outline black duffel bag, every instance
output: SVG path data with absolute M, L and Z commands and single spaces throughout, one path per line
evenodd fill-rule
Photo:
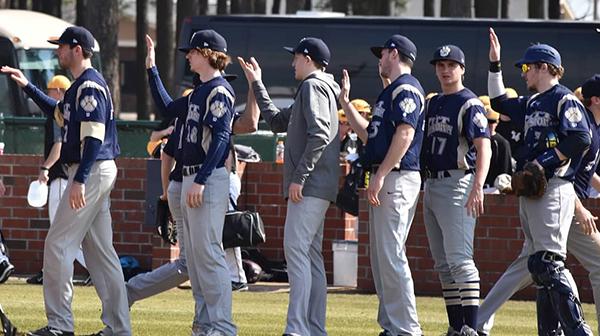
M 224 248 L 238 247 L 253 247 L 266 241 L 266 236 L 263 222 L 258 212 L 250 211 L 241 211 L 236 208 L 234 202 L 230 200 L 236 209 L 226 213 L 223 231 L 223 238 L 222 240 Z

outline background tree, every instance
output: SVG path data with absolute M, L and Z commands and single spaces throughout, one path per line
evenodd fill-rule
M 498 18 L 500 15 L 500 0 L 475 0 L 475 17 L 488 18 Z
M 462 17 L 469 18 L 473 17 L 473 0 L 441 0 L 441 17 Z
M 76 0 L 76 22 L 75 24 L 79 26 L 87 26 L 88 21 L 88 17 L 87 4 L 88 0 Z
M 391 13 L 391 6 L 393 5 L 393 1 L 387 0 L 374 0 L 368 1 L 356 0 L 352 0 L 352 13 L 355 15 L 376 15 L 389 16 Z
M 179 43 L 180 33 L 182 23 L 184 18 L 189 16 L 193 16 L 200 15 L 200 7 L 198 1 L 190 0 L 177 0 L 177 6 L 176 29 L 176 43 Z M 206 6 L 205 10 L 204 14 L 206 14 Z
M 310 0 L 286 0 L 286 13 L 290 14 L 294 14 L 299 10 L 311 10 L 312 8 L 312 1 Z
M 228 14 L 228 11 L 227 0 L 217 0 L 217 14 L 220 15 L 224 15 Z
M 175 38 L 174 15 L 174 7 L 175 5 L 173 0 L 163 0 L 157 1 L 156 20 L 157 24 L 156 31 L 157 48 L 156 49 L 156 62 L 165 86 L 168 92 L 173 96 L 175 92 L 174 77 L 175 51 Z
M 429 17 L 434 17 L 435 15 L 435 0 L 423 0 L 423 6 L 424 16 Z
M 561 17 L 561 11 L 560 0 L 548 0 L 548 18 L 551 19 L 560 19 Z
M 537 18 L 542 19 L 546 18 L 545 4 L 546 0 L 528 0 L 528 17 L 531 18 Z
M 102 13 L 102 15 L 95 15 L 93 20 L 89 20 L 85 25 L 95 37 L 101 47 L 100 56 L 102 64 L 102 73 L 111 91 L 112 96 L 115 108 L 115 116 L 119 116 L 120 108 L 119 54 L 117 40 L 119 25 L 119 0 L 89 1 L 85 7 L 79 7 L 79 0 L 77 6 L 78 18 L 80 11 L 88 11 L 88 13 Z
M 510 0 L 501 0 L 501 18 L 505 19 L 509 18 L 509 16 L 508 12 Z
M 145 120 L 149 119 L 150 113 L 150 109 L 148 89 L 148 85 L 144 84 L 147 82 L 145 64 L 144 60 L 146 55 L 146 46 L 145 37 L 148 32 L 148 0 L 136 0 L 136 56 L 137 62 L 135 62 L 136 103 L 136 107 L 137 115 L 139 120 Z

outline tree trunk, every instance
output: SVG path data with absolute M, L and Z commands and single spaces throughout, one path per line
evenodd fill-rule
M 217 14 L 220 15 L 227 15 L 228 13 L 228 11 L 227 0 L 217 0 Z
M 509 14 L 508 9 L 509 11 L 509 6 L 510 0 L 501 0 L 501 18 L 505 19 L 509 18 Z
M 254 0 L 253 3 L 253 8 L 252 12 L 256 14 L 265 14 L 267 13 L 266 8 L 266 0 Z
M 34 11 L 42 12 L 43 6 L 43 0 L 31 0 L 31 10 Z
M 279 14 L 281 9 L 281 1 L 279 0 L 273 0 L 273 3 L 271 13 L 277 15 L 275 14 Z
M 435 0 L 423 0 L 423 4 L 424 16 L 429 17 L 434 17 L 435 15 Z
M 18 9 L 22 9 L 24 10 L 28 9 L 28 1 L 26 0 L 18 0 Z
M 331 1 L 332 11 L 335 12 L 348 13 L 348 0 L 333 0 Z
M 90 12 L 88 13 L 102 13 L 102 15 L 95 16 L 93 20 L 89 20 L 86 26 L 97 40 L 101 48 L 100 55 L 102 66 L 102 73 L 108 85 L 111 92 L 115 110 L 115 116 L 119 116 L 120 110 L 119 52 L 117 41 L 119 25 L 119 0 L 107 0 L 103 1 L 89 1 L 86 8 L 79 8 Z
M 157 22 L 156 37 L 157 41 L 156 58 L 157 66 L 167 90 L 172 96 L 175 92 L 174 87 L 174 75 L 175 53 L 174 25 L 173 21 L 174 17 L 174 7 L 175 5 L 173 0 L 162 0 L 157 2 Z
M 551 19 L 560 19 L 561 17 L 561 13 L 560 0 L 549 0 L 548 3 L 548 18 Z
M 441 17 L 456 17 L 473 18 L 473 0 L 441 0 Z
M 208 11 L 208 0 L 200 0 L 198 3 L 199 7 L 197 12 L 198 14 L 196 15 L 207 15 Z M 160 2 L 159 0 L 158 2 Z
M 176 29 L 177 43 L 180 43 L 180 38 L 181 26 L 184 18 L 186 17 L 198 15 L 199 11 L 199 7 L 197 2 L 192 0 L 177 0 L 177 12 Z
M 390 0 L 374 0 L 367 2 L 360 0 L 352 0 L 352 13 L 355 15 L 376 15 L 389 16 L 391 12 L 390 9 Z
M 60 0 L 46 0 L 42 2 L 41 7 L 41 11 L 47 14 L 60 18 L 62 17 L 62 1 Z
M 86 0 L 76 0 L 76 25 L 81 26 L 88 26 L 89 19 L 88 18 L 88 10 L 87 5 L 88 1 Z
M 286 13 L 289 14 L 295 14 L 298 10 L 302 10 L 305 9 L 306 1 L 307 0 L 286 0 Z
M 475 0 L 475 17 L 482 18 L 498 18 L 500 13 L 500 7 L 499 0 Z
M 148 120 L 150 114 L 148 100 L 148 86 L 144 84 L 147 82 L 146 75 L 145 62 L 143 62 L 146 56 L 145 37 L 148 31 L 148 20 L 147 16 L 148 12 L 148 0 L 136 0 L 136 54 L 135 71 L 136 95 L 136 108 L 138 120 Z
M 546 18 L 545 4 L 546 0 L 529 0 L 528 3 L 528 8 L 529 18 L 537 18 L 542 19 Z

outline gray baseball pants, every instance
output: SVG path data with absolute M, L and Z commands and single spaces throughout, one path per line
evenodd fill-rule
M 322 244 L 325 214 L 330 204 L 328 200 L 308 196 L 304 196 L 300 202 L 295 203 L 288 199 L 286 219 L 284 229 L 284 251 L 286 259 L 290 289 L 286 328 L 285 333 L 297 336 L 327 336 L 325 328 L 327 283 L 322 254 Z
M 215 329 L 228 336 L 236 336 L 236 327 L 233 323 L 232 316 L 232 294 L 231 283 L 222 246 L 222 234 L 225 214 L 229 204 L 229 174 L 225 168 L 218 168 L 213 171 L 205 183 L 202 206 L 195 208 L 187 207 L 186 197 L 189 189 L 194 182 L 195 175 L 184 176 L 182 186 L 181 203 L 183 218 L 184 241 L 189 276 L 195 298 L 203 297 L 205 304 L 199 307 L 197 303 L 195 315 L 202 317 L 207 314 L 211 329 Z
M 102 303 L 102 321 L 111 329 L 113 334 L 120 336 L 131 335 L 131 330 L 125 285 L 121 266 L 113 245 L 113 236 L 110 212 L 110 193 L 116 180 L 117 168 L 113 160 L 95 162 L 85 185 L 85 194 L 86 206 L 79 210 L 72 209 L 68 197 L 63 197 L 59 204 L 53 224 L 49 229 L 44 248 L 44 293 L 46 313 L 49 326 L 66 331 L 74 331 L 74 325 L 71 304 L 73 293 L 72 283 L 73 263 L 81 245 L 91 278 Z M 78 165 L 72 165 L 69 169 L 69 184 L 66 190 L 70 190 Z
M 378 324 L 392 336 L 401 335 L 423 335 L 418 320 L 413 280 L 406 255 L 405 243 L 408 236 L 417 206 L 421 182 L 420 173 L 416 171 L 392 171 L 385 177 L 383 186 L 378 196 L 381 203 L 378 207 L 370 206 L 369 211 L 370 220 L 369 229 L 371 260 L 371 266 L 376 290 L 379 301 Z

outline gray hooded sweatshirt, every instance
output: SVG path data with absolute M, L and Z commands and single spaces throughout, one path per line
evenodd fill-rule
M 335 202 L 338 190 L 338 183 L 340 171 L 339 155 L 340 145 L 338 130 L 337 98 L 340 93 L 340 88 L 331 75 L 320 71 L 315 71 L 299 84 L 294 103 L 288 108 L 280 110 L 274 106 L 263 83 L 259 81 L 252 82 L 252 86 L 261 115 L 269 125 L 273 132 L 287 132 L 284 156 L 284 182 L 283 187 L 284 197 L 288 199 L 288 191 L 291 183 L 297 183 L 303 185 L 302 196 L 310 196 Z

